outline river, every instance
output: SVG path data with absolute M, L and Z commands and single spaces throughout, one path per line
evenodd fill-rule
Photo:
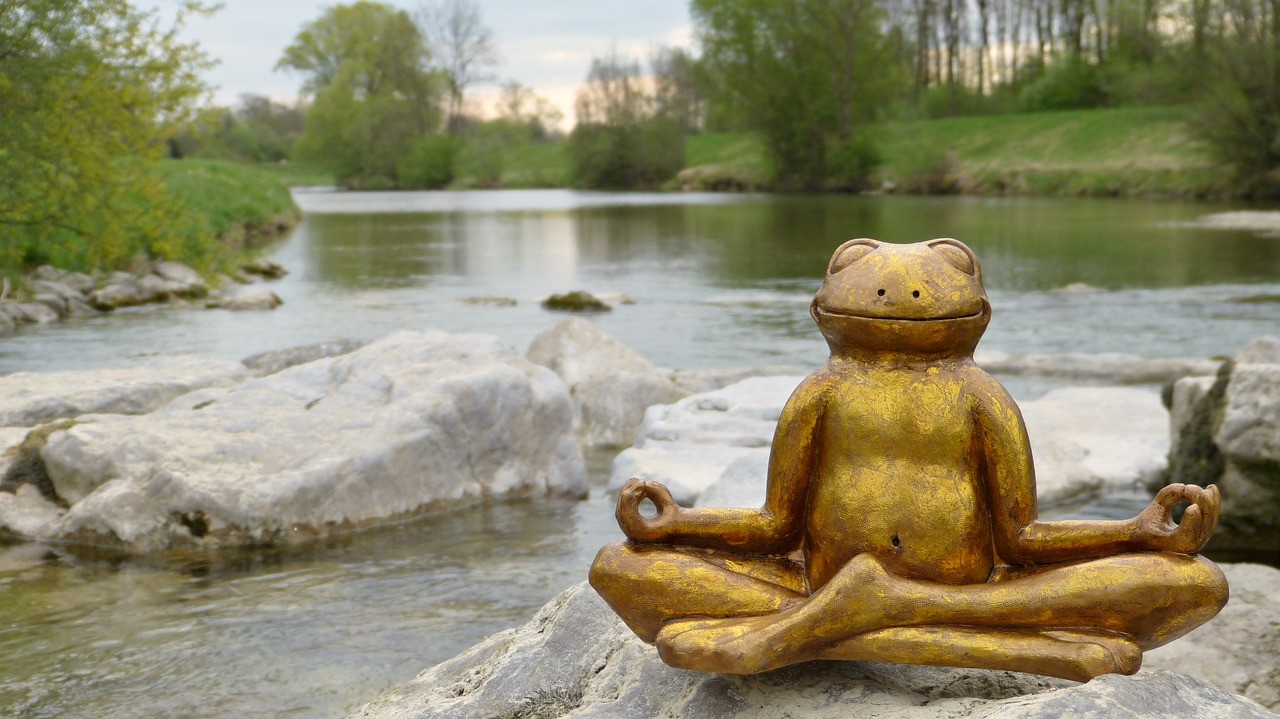
M 403 328 L 493 332 L 518 348 L 564 317 L 539 308 L 542 296 L 574 289 L 624 294 L 636 300 L 590 320 L 663 366 L 815 365 L 826 351 L 806 311 L 832 248 L 856 235 L 901 242 L 953 235 L 972 246 L 981 259 L 995 314 L 983 347 L 1021 353 L 1122 351 L 1148 356 L 1228 356 L 1255 336 L 1280 333 L 1280 241 L 1247 231 L 1201 229 L 1184 224 L 1225 206 L 1159 201 L 584 193 L 565 191 L 356 193 L 298 192 L 305 217 L 297 231 L 269 252 L 292 273 L 270 286 L 286 303 L 268 313 L 143 308 L 31 328 L 0 341 L 0 372 L 102 367 L 178 352 L 238 359 L 263 350 L 347 337 L 369 339 Z M 555 592 L 582 579 L 595 548 L 617 534 L 602 486 L 611 456 L 592 455 L 593 492 L 586 502 L 545 501 L 471 508 L 301 547 L 131 560 L 91 559 L 56 548 L 21 546 L 0 549 L 0 710 L 20 717 L 336 717 L 493 631 L 518 624 Z M 1119 495 L 1067 513 L 1115 517 L 1144 499 Z M 1015 397 L 1030 400 L 1054 382 L 1009 377 Z M 481 295 L 512 298 L 514 307 L 462 302 Z

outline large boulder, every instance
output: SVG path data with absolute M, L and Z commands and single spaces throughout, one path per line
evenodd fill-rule
M 447 503 L 495 496 L 558 493 L 582 497 L 586 489 L 584 461 L 572 432 L 572 406 L 565 386 L 554 374 L 521 358 L 492 336 L 431 333 L 396 333 L 340 357 L 323 359 L 229 387 L 204 389 L 187 394 L 144 416 L 91 415 L 49 432 L 38 454 L 56 499 L 70 508 L 45 533 L 55 539 L 147 552 L 179 545 L 209 546 L 284 541 L 410 516 Z
M 1222 493 L 1222 516 L 1213 547 L 1280 551 L 1280 340 L 1262 337 L 1246 347 L 1214 377 L 1186 378 L 1176 383 L 1172 389 L 1171 430 L 1175 438 L 1171 452 L 1168 477 L 1169 482 L 1204 484 L 1217 483 Z
M 1280 711 L 1280 574 L 1276 568 L 1257 564 L 1221 564 L 1232 591 L 1230 601 L 1217 617 L 1175 642 L 1148 652 L 1144 658 L 1144 668 L 1165 669 L 1191 674 L 1227 691 L 1244 695 L 1275 711 Z
M 1107 675 L 1082 684 L 1010 672 L 851 662 L 812 662 L 760 675 L 743 677 L 672 669 L 662 663 L 653 648 L 642 643 L 586 584 L 575 586 L 553 599 L 525 626 L 494 635 L 456 657 L 427 670 L 413 680 L 393 688 L 351 715 L 351 719 L 487 719 L 493 717 L 555 719 L 644 719 L 662 717 L 742 718 L 791 717 L 798 719 L 862 716 L 886 719 L 985 717 L 1005 719 L 1077 717 L 1276 719 L 1276 715 L 1248 699 L 1231 694 L 1190 676 L 1162 671 L 1131 676 Z
M 205 387 L 227 386 L 246 379 L 249 373 L 241 363 L 216 359 L 178 356 L 150 361 L 132 367 L 94 370 L 41 373 L 21 372 L 0 376 L 0 427 L 31 427 L 58 419 L 71 418 L 86 414 L 143 414 L 157 409 L 179 396 Z
M 530 361 L 549 368 L 562 378 L 569 387 L 578 411 L 577 427 L 580 438 L 586 446 L 624 446 L 633 442 L 646 408 L 653 405 L 671 403 L 688 394 L 672 382 L 667 374 L 611 336 L 582 319 L 570 318 L 535 337 L 526 353 Z
M 776 423 L 787 398 L 802 377 L 752 378 L 716 391 L 690 396 L 672 405 L 649 408 L 634 447 L 622 451 L 612 467 L 610 487 L 616 490 L 632 475 L 665 483 L 679 503 L 709 506 L 758 506 L 763 500 L 769 448 Z M 1168 415 L 1156 393 L 1132 388 L 1062 388 L 1021 406 L 1031 439 L 1041 505 L 1051 506 L 1082 494 L 1129 487 L 1161 475 L 1166 465 Z

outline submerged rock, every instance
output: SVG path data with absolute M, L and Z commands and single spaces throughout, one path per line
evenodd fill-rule
M 198 357 L 173 357 L 146 362 L 132 367 L 95 370 L 41 373 L 21 372 L 0 376 L 0 427 L 33 427 L 53 420 L 77 417 L 86 414 L 113 414 L 130 415 L 143 414 L 157 409 L 179 396 L 202 388 L 232 385 L 249 377 L 245 367 L 238 362 Z
M 427 670 L 411 681 L 392 688 L 351 715 L 351 719 L 488 719 L 496 717 L 554 719 L 646 719 L 662 717 L 752 718 L 791 717 L 798 719 L 862 716 L 893 719 L 964 717 L 1037 718 L 1082 717 L 1275 719 L 1275 715 L 1250 700 L 1225 692 L 1193 677 L 1160 670 L 1131 677 L 1107 675 L 1083 684 L 1010 672 L 854 662 L 812 662 L 756 676 L 735 676 L 671 669 L 661 662 L 653 648 L 642 643 L 589 587 L 582 583 L 565 591 L 545 605 L 527 625 L 494 635 L 452 659 Z
M 715 391 L 687 397 L 672 405 L 650 407 L 635 444 L 618 455 L 611 472 L 610 488 L 616 490 L 632 475 L 665 483 L 679 503 L 722 506 L 759 506 L 763 500 L 769 448 L 781 409 L 802 376 L 753 378 Z M 1130 388 L 1063 388 L 1021 405 L 1031 439 L 1040 503 L 1046 507 L 1082 494 L 1128 487 L 1161 475 L 1167 465 L 1168 415 L 1156 393 Z
M 73 426 L 52 431 L 38 454 L 58 499 L 70 507 L 47 531 L 56 539 L 144 552 L 182 545 L 208 546 L 285 541 L 409 516 L 442 503 L 485 497 L 555 493 L 580 496 L 586 491 L 584 461 L 572 432 L 572 407 L 565 385 L 547 369 L 533 365 L 490 336 L 408 332 L 388 336 L 346 355 L 319 360 L 226 388 L 212 388 L 186 394 L 151 414 L 135 417 L 100 415 L 80 417 Z
M 590 293 L 583 291 L 574 291 L 562 294 L 554 294 L 543 300 L 541 304 L 544 309 L 556 311 L 579 312 L 607 312 L 612 310 L 611 306 Z
M 1168 482 L 1204 484 L 1217 483 L 1222 494 L 1222 515 L 1213 547 L 1280 551 L 1280 340 L 1262 337 L 1245 348 L 1214 377 L 1185 378 L 1174 385 L 1172 395 L 1171 431 L 1176 437 L 1171 452 Z

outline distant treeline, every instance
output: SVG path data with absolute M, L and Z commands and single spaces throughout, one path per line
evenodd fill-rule
M 510 161 L 531 145 L 558 142 L 559 111 L 524 87 L 509 83 L 496 110 L 482 112 L 469 97 L 475 85 L 492 80 L 498 52 L 473 0 L 440 0 L 412 14 L 383 3 L 364 1 L 330 7 L 304 26 L 276 66 L 300 74 L 305 103 L 291 108 L 248 97 L 235 112 L 224 111 L 200 133 L 174 145 L 176 154 L 224 154 L 262 162 L 289 158 L 322 165 L 343 185 L 366 188 L 562 184 L 608 188 L 660 187 L 671 183 L 685 164 L 684 137 L 699 132 L 749 131 L 763 138 L 768 176 L 749 181 L 784 190 L 860 189 L 868 185 L 882 159 L 878 130 L 886 121 L 1135 105 L 1181 105 L 1202 108 L 1187 114 L 1194 135 L 1204 138 L 1220 160 L 1236 169 L 1241 194 L 1275 193 L 1280 131 L 1280 7 L 1274 0 L 691 0 L 696 42 L 693 48 L 656 47 L 645 63 L 612 50 L 594 60 L 575 104 L 577 123 L 568 137 L 568 173 L 511 175 Z

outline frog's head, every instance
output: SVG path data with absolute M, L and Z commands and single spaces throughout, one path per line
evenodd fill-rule
M 990 319 L 991 308 L 982 283 L 979 261 L 968 247 L 955 239 L 937 239 L 922 243 L 899 245 L 857 238 L 840 245 L 830 260 L 827 275 L 811 306 L 812 315 L 835 354 L 864 351 L 947 356 L 971 355 Z

